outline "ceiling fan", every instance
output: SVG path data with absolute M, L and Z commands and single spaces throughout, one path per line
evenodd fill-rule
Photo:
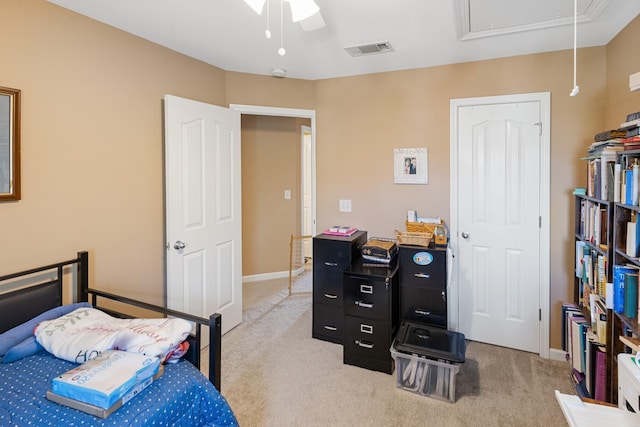
M 281 0 L 279 1 L 289 3 L 293 22 L 299 22 L 304 31 L 312 31 L 325 27 L 325 22 L 320 12 L 319 6 L 312 0 Z M 262 15 L 265 3 L 268 4 L 268 0 L 244 0 L 257 14 Z M 267 5 L 267 17 L 269 13 L 269 9 Z

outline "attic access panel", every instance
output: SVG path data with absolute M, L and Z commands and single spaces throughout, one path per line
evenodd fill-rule
M 456 0 L 456 7 L 458 36 L 459 40 L 466 40 L 500 35 L 564 25 L 572 25 L 574 17 L 574 2 L 559 2 L 555 0 L 539 0 L 527 2 L 515 2 L 511 0 Z M 610 0 L 578 0 L 577 4 L 579 21 L 590 21 L 595 19 L 607 5 Z

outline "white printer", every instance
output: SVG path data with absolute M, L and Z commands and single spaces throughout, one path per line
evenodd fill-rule
M 628 411 L 630 406 L 640 419 L 640 367 L 635 362 L 636 358 L 633 354 L 620 353 L 618 356 L 618 407 Z

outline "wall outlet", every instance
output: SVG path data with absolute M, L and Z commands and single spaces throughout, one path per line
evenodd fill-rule
M 339 203 L 339 211 L 342 212 L 351 212 L 352 210 L 351 204 L 351 200 L 340 200 Z
M 291 190 L 284 190 L 284 199 L 286 200 L 290 200 L 291 198 Z

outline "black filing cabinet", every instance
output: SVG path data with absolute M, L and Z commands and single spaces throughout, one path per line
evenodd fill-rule
M 399 276 L 400 319 L 412 322 L 440 327 L 447 329 L 447 296 L 446 292 L 447 278 L 447 262 L 446 249 L 421 247 L 408 245 L 400 245 L 398 254 L 400 267 Z
M 367 231 L 360 230 L 350 236 L 336 236 L 324 234 L 317 235 L 313 239 L 313 304 L 312 337 L 323 340 L 341 344 L 344 342 L 344 308 L 343 304 L 344 292 L 344 271 L 349 268 L 352 262 L 361 257 L 360 248 L 367 242 Z
M 390 349 L 398 324 L 398 270 L 397 263 L 389 267 L 365 267 L 361 258 L 354 262 L 344 274 L 345 280 L 344 293 L 345 337 L 343 352 L 343 363 L 392 374 L 394 367 L 394 362 L 391 356 Z

